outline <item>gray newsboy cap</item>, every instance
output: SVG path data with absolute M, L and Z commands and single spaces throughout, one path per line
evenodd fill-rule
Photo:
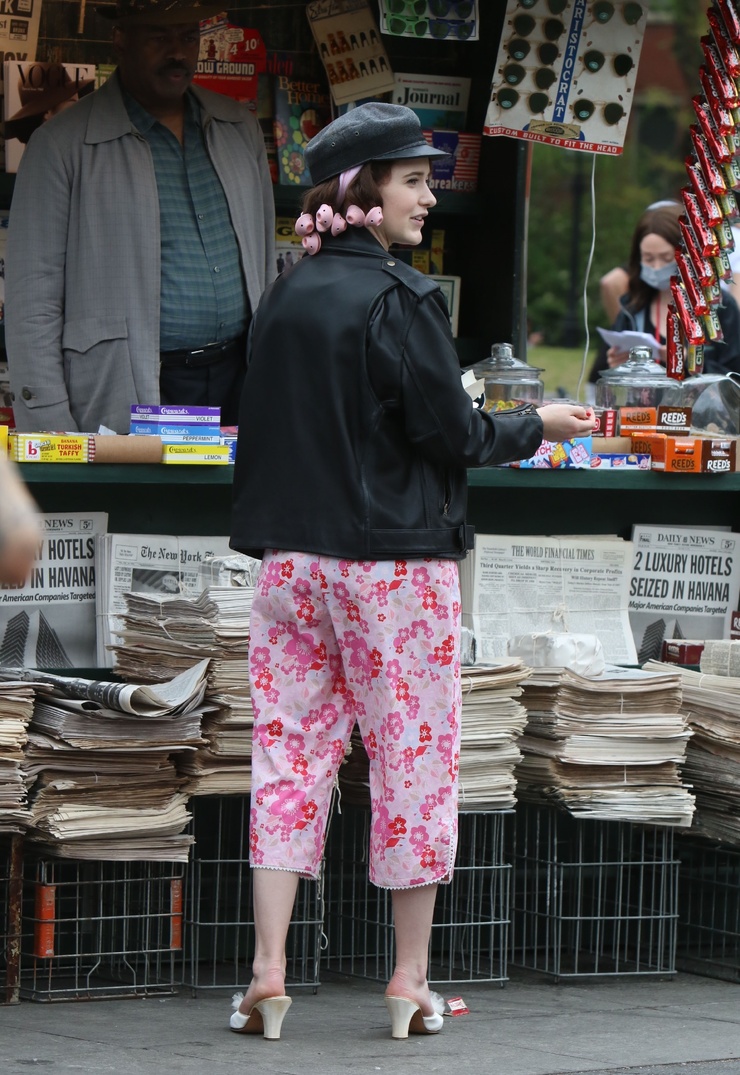
M 305 149 L 305 158 L 313 183 L 318 184 L 349 169 L 369 161 L 448 156 L 449 154 L 428 144 L 424 137 L 418 116 L 410 109 L 404 106 L 380 102 L 368 102 L 349 111 L 332 122 L 310 140 Z

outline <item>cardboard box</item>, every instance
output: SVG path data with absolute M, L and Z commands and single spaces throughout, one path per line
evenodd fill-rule
M 647 453 L 600 453 L 597 443 L 589 464 L 591 469 L 635 469 L 647 471 L 651 469 L 651 456 Z
M 93 461 L 95 452 L 95 441 L 93 436 L 85 434 L 11 433 L 8 438 L 8 449 L 10 457 L 17 462 L 28 463 L 87 463 Z
M 660 433 L 635 434 L 632 438 L 632 450 L 636 453 L 648 452 L 651 457 L 651 469 L 664 471 L 670 473 L 731 473 L 736 470 L 737 458 L 737 441 L 730 438 L 705 438 L 696 436 L 676 437 Z
M 540 447 L 533 457 L 512 465 L 522 468 L 541 468 L 545 469 L 568 468 L 589 468 L 592 451 L 592 437 L 574 438 L 564 442 L 557 442 L 543 441 Z
M 662 661 L 679 665 L 700 665 L 701 657 L 704 647 L 704 641 L 670 640 L 662 642 Z
M 618 414 L 615 409 L 599 408 L 595 408 L 595 415 L 597 422 L 596 428 L 592 431 L 592 436 L 602 438 L 611 438 L 616 435 L 618 422 Z
M 691 416 L 692 412 L 690 407 L 680 407 L 660 406 L 658 407 L 625 407 L 619 409 L 619 432 L 623 435 L 628 435 L 639 432 L 655 432 L 679 435 L 689 435 L 691 427 Z
M 223 445 L 162 444 L 162 462 L 166 464 L 207 464 L 228 465 L 230 461 L 229 446 Z
M 155 422 L 176 422 L 180 424 L 188 424 L 192 423 L 209 425 L 220 424 L 221 407 L 201 406 L 175 405 L 162 405 L 132 405 L 130 409 L 131 421 L 142 422 L 146 421 Z

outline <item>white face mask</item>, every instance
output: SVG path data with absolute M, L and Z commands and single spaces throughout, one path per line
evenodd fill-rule
M 670 284 L 670 280 L 672 276 L 677 274 L 677 265 L 675 259 L 671 263 L 657 268 L 641 263 L 640 279 L 647 284 L 647 285 L 660 291 L 667 290 Z

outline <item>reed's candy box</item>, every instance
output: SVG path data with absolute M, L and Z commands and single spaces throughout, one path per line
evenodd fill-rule
M 737 441 L 731 438 L 705 438 L 696 436 L 676 437 L 660 433 L 637 433 L 632 436 L 632 448 L 635 453 L 649 452 L 651 459 L 651 469 L 672 473 L 731 473 L 736 470 L 737 454 Z

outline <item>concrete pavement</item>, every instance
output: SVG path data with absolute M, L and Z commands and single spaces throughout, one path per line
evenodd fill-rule
M 324 973 L 318 992 L 288 988 L 294 998 L 279 1043 L 231 1033 L 227 1028 L 231 996 L 202 990 L 194 999 L 186 989 L 174 996 L 61 1003 L 31 1002 L 0 1008 L 0 1074 L 27 1075 L 28 1069 L 80 1075 L 241 1075 L 247 1070 L 264 1075 L 416 1075 L 478 1073 L 515 1075 L 740 1075 L 740 985 L 684 974 L 672 980 L 621 978 L 554 984 L 541 976 L 512 969 L 508 985 L 478 984 L 439 989 L 446 998 L 462 994 L 471 1014 L 446 1019 L 441 1035 L 392 1041 L 379 983 Z

